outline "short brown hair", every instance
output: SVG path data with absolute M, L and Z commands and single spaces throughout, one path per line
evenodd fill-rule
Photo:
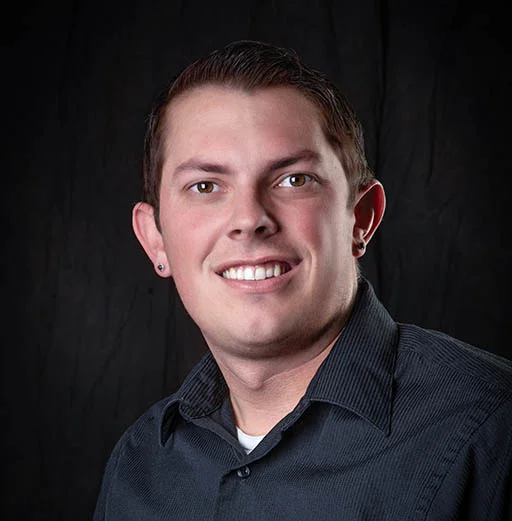
M 164 155 L 163 150 L 163 136 L 167 110 L 173 99 L 185 92 L 204 85 L 217 85 L 248 91 L 270 87 L 285 86 L 297 89 L 319 109 L 323 119 L 323 127 L 326 137 L 338 154 L 349 184 L 351 197 L 350 201 L 354 200 L 356 192 L 370 183 L 374 176 L 366 161 L 362 128 L 358 119 L 346 99 L 330 81 L 323 74 L 304 65 L 293 50 L 255 41 L 245 40 L 234 42 L 199 59 L 188 66 L 178 75 L 157 102 L 150 116 L 145 139 L 143 167 L 143 200 L 154 207 L 157 226 L 159 226 L 159 196 Z

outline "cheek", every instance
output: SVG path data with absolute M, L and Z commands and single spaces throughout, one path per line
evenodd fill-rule
M 203 260 L 215 241 L 216 235 L 215 231 L 218 227 L 218 221 L 213 214 L 205 218 L 205 213 L 192 207 L 186 208 L 182 206 L 174 208 L 171 213 L 167 207 L 161 214 L 164 243 L 171 269 L 176 268 L 186 271 Z
M 339 251 L 347 248 L 350 250 L 353 221 L 353 217 L 349 211 L 344 208 L 335 210 L 341 206 L 330 207 L 326 204 L 322 205 L 314 205 L 306 211 L 303 210 L 296 213 L 293 217 L 298 238 L 315 250 L 330 251 Z

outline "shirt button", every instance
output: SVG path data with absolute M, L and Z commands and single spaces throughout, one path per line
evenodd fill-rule
M 237 470 L 237 476 L 241 478 L 247 478 L 250 474 L 251 472 L 249 467 L 247 466 L 246 466 Z

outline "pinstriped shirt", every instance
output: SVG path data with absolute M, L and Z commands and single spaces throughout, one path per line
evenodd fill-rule
M 159 520 L 222 521 L 367 521 L 371 520 L 510 521 L 512 472 L 512 363 L 443 334 L 395 322 L 376 297 L 368 281 L 360 280 L 357 300 L 348 323 L 295 409 L 275 426 L 249 455 L 238 442 L 227 386 L 213 357 L 208 353 L 186 379 L 177 393 L 156 404 L 123 434 L 108 461 L 93 521 L 155 521 Z

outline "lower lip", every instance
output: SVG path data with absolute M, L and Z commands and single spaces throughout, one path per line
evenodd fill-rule
M 227 279 L 219 275 L 223 281 L 230 287 L 234 289 L 241 290 L 247 293 L 263 293 L 272 292 L 282 288 L 283 286 L 287 284 L 294 275 L 298 266 L 294 266 L 287 272 L 276 277 L 271 277 L 266 279 L 249 281 L 247 280 Z

